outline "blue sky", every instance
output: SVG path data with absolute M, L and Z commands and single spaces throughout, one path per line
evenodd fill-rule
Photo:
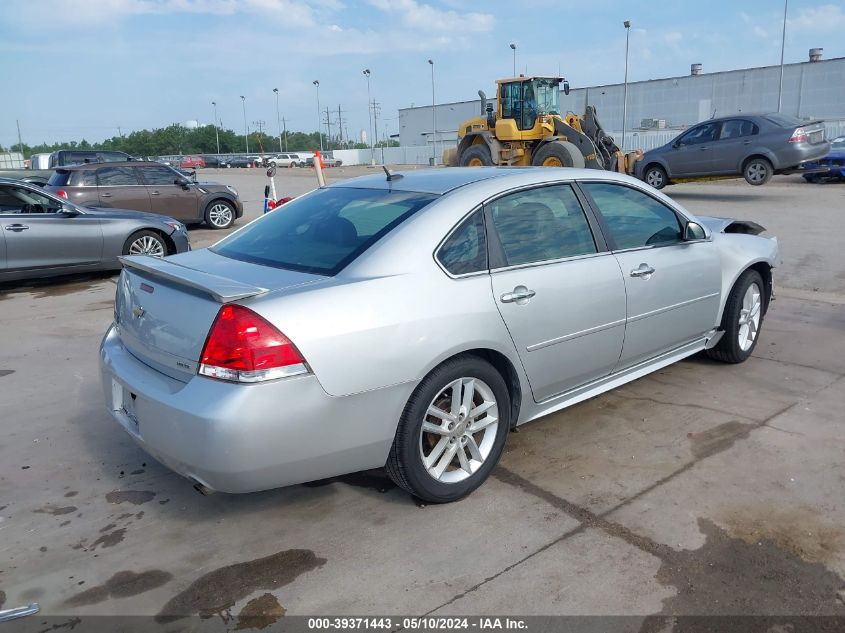
M 98 141 L 121 132 L 194 120 L 209 123 L 214 100 L 223 126 L 243 131 L 242 94 L 245 98 L 247 121 L 265 120 L 269 134 L 276 134 L 275 87 L 280 89 L 280 108 L 290 130 L 316 130 L 316 90 L 311 81 L 319 79 L 321 107 L 342 108 L 350 133 L 367 127 L 367 85 L 362 69 L 371 68 L 372 96 L 382 104 L 382 128 L 397 133 L 399 108 L 432 102 L 429 58 L 434 59 L 437 102 L 473 99 L 479 87 L 491 94 L 494 79 L 512 74 L 511 42 L 516 42 L 518 73 L 555 74 L 559 69 L 574 87 L 623 81 L 626 18 L 632 21 L 629 81 L 688 74 L 690 63 L 701 62 L 705 72 L 779 63 L 783 0 L 640 2 L 613 0 L 533 2 L 422 0 L 3 0 L 0 10 L 0 79 L 5 87 L 0 113 L 0 143 L 7 146 L 17 140 L 15 120 L 19 118 L 24 142 L 82 139 Z M 823 47 L 825 58 L 845 56 L 845 1 L 790 0 L 785 62 L 805 61 L 809 47 Z

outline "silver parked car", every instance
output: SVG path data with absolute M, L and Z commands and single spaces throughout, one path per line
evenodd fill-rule
M 630 176 L 592 170 L 541 168 L 459 168 L 357 178 L 314 191 L 257 220 L 209 248 L 164 259 L 126 257 L 117 290 L 114 322 L 101 345 L 102 380 L 108 411 L 143 448 L 204 491 L 249 492 L 383 466 L 398 485 L 429 502 L 448 502 L 467 495 L 484 481 L 500 458 L 509 429 L 604 392 L 703 350 L 725 362 L 741 362 L 753 352 L 772 293 L 772 269 L 779 261 L 777 240 L 757 235 L 764 229 L 753 223 L 693 216 L 671 200 Z
M 826 156 L 831 144 L 825 140 L 825 130 L 821 121 L 805 122 L 791 116 L 775 113 L 760 115 L 738 115 L 709 120 L 694 126 L 664 146 L 648 151 L 635 167 L 636 175 L 652 186 L 659 189 L 677 179 L 713 176 L 743 176 L 750 185 L 762 185 L 768 182 L 774 174 L 783 174 L 801 171 L 802 164 Z
M 124 255 L 146 254 L 158 257 L 190 250 L 185 226 L 172 218 L 122 209 L 94 209 L 80 206 L 45 191 L 41 187 L 15 180 L 0 179 L 0 281 L 6 281 L 121 268 L 118 257 Z

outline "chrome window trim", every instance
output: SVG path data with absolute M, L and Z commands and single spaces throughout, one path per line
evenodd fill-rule
M 611 322 L 589 328 L 576 332 L 557 337 L 549 340 L 527 346 L 525 348 L 527 352 L 531 352 L 548 347 L 570 340 L 582 337 L 591 334 L 596 333 L 626 324 L 627 319 L 623 318 Z
M 591 253 L 550 260 L 545 260 L 502 267 L 489 270 L 491 274 L 500 272 L 551 265 L 581 260 L 594 258 L 602 256 L 611 256 L 613 251 L 600 251 L 602 252 Z
M 720 296 L 720 292 L 710 293 L 710 294 L 698 297 L 660 308 L 633 316 L 627 318 L 627 322 L 631 323 L 637 321 L 669 311 L 717 296 Z

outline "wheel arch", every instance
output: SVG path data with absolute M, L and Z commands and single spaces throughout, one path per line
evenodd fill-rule
M 738 269 L 727 284 L 725 284 L 720 303 L 719 312 L 717 320 L 717 326 L 721 328 L 724 312 L 728 297 L 739 279 L 747 270 L 754 270 L 759 273 L 763 280 L 763 291 L 764 295 L 763 314 L 765 315 L 771 302 L 773 295 L 773 265 L 765 259 L 761 258 L 754 261 Z
M 455 161 L 458 166 L 460 164 L 461 154 L 473 145 L 487 145 L 494 165 L 498 165 L 502 144 L 488 131 L 482 131 L 465 135 L 458 144 Z
M 223 201 L 228 203 L 233 206 L 236 214 L 237 212 L 237 205 L 233 196 L 227 194 L 222 192 L 211 192 L 205 196 L 201 205 L 200 206 L 201 210 L 200 221 L 204 220 L 206 213 L 211 205 L 218 201 Z
M 154 233 L 161 237 L 163 240 L 167 249 L 167 255 L 171 255 L 176 253 L 176 248 L 175 243 L 169 234 L 159 228 L 150 226 L 146 226 L 142 227 L 136 228 L 128 234 L 124 241 L 124 244 L 130 240 L 135 235 L 145 231 Z

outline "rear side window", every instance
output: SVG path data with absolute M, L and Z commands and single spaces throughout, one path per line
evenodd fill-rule
M 71 172 L 71 184 L 74 186 L 96 186 L 97 184 L 96 171 L 88 169 L 90 170 L 82 170 Z
M 482 211 L 479 209 L 463 222 L 448 238 L 437 252 L 437 259 L 447 271 L 454 275 L 460 275 L 487 270 L 488 266 L 486 240 Z
M 210 249 L 216 253 L 231 258 L 258 264 L 326 275 L 336 274 L 399 224 L 437 198 L 435 194 L 335 187 L 319 190 L 307 196 L 290 202 L 226 238 Z
M 135 169 L 130 167 L 104 167 L 96 170 L 98 182 L 99 186 L 115 186 L 136 185 L 141 184 L 138 179 Z
M 677 216 L 670 208 L 644 193 L 632 188 L 617 184 L 595 183 L 581 183 L 582 188 L 590 195 L 605 221 L 617 250 L 671 244 L 682 241 L 681 226 Z
M 70 178 L 70 172 L 66 170 L 58 170 L 53 173 L 49 179 L 47 184 L 51 186 L 66 186 Z
M 720 136 L 720 140 L 745 137 L 758 134 L 758 126 L 752 122 L 747 120 L 735 119 L 737 120 L 728 120 L 723 122 Z

